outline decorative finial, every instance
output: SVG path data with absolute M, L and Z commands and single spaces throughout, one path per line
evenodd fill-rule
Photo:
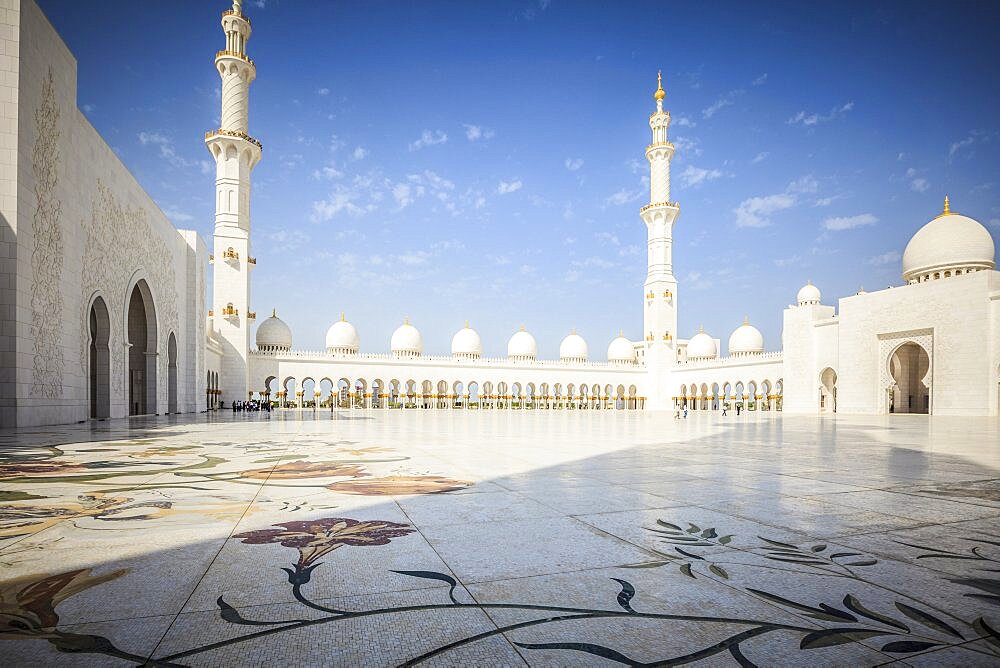
M 807 279 L 807 285 L 812 285 L 811 283 L 811 279 Z
M 276 308 L 273 308 L 272 311 L 272 317 L 277 317 L 276 314 Z
M 749 325 L 748 315 L 747 317 L 745 314 L 743 325 Z
M 345 313 L 343 310 L 341 313 L 341 320 L 342 322 L 346 321 Z
M 525 331 L 525 325 L 522 323 L 520 326 L 519 331 Z
M 704 333 L 704 329 L 703 325 L 700 325 L 699 329 L 699 333 Z
M 465 321 L 465 328 L 468 329 L 469 329 L 470 326 L 469 321 L 467 318 Z
M 661 102 L 665 97 L 665 92 L 662 86 L 662 72 L 658 70 L 658 87 L 654 94 L 654 98 L 657 102 Z
M 618 337 L 623 337 L 623 329 L 621 329 L 620 328 Z
M 242 0 L 233 0 L 233 10 L 236 14 L 240 15 L 242 14 L 241 9 L 242 4 Z
M 572 335 L 576 335 L 577 333 L 576 328 L 574 327 L 572 328 L 571 329 L 571 333 Z
M 404 316 L 404 324 L 406 325 L 410 325 L 409 319 L 407 315 L 405 318 Z
M 944 205 L 942 215 L 948 215 L 951 213 L 950 206 L 949 197 L 946 195 L 944 199 Z

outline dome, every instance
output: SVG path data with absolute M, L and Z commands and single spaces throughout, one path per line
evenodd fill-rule
M 522 324 L 521 329 L 512 336 L 509 340 L 507 348 L 508 352 L 508 358 L 516 360 L 534 360 L 537 356 L 537 345 L 535 339 L 530 333 L 526 332 Z
M 631 341 L 630 341 L 620 333 L 619 336 L 612 340 L 608 347 L 607 354 L 609 362 L 626 363 L 634 363 L 636 360 L 636 354 L 635 349 Z
M 687 347 L 687 356 L 689 360 L 708 359 L 713 359 L 718 357 L 718 350 L 716 342 L 712 337 L 705 333 L 703 327 L 696 335 L 689 340 Z
M 272 311 L 272 316 L 267 319 L 258 326 L 256 332 L 256 344 L 258 349 L 263 350 L 289 350 L 292 345 L 292 334 L 288 325 L 282 320 L 276 316 L 276 311 Z
M 422 355 L 422 338 L 419 332 L 414 326 L 410 325 L 408 319 L 403 324 L 397 328 L 392 335 L 390 343 L 391 352 L 395 355 L 400 357 L 417 356 Z
M 925 281 L 934 278 L 943 278 L 945 271 L 961 270 L 963 274 L 970 270 L 993 269 L 995 265 L 994 257 L 995 247 L 992 237 L 985 227 L 974 219 L 951 212 L 947 196 L 943 212 L 916 232 L 905 248 L 902 261 L 903 279 L 909 282 Z
M 588 347 L 586 341 L 574 331 L 562 340 L 559 350 L 559 356 L 561 361 L 581 362 L 586 361 L 588 354 Z
M 467 321 L 465 327 L 457 332 L 453 337 L 451 345 L 452 356 L 468 358 L 479 358 L 482 353 L 482 346 L 481 339 L 477 332 L 469 327 L 469 323 Z
M 744 355 L 759 354 L 764 351 L 764 344 L 763 337 L 759 330 L 753 326 L 745 319 L 744 324 L 737 328 L 731 335 L 729 339 L 728 348 L 729 355 Z
M 797 302 L 799 306 L 805 305 L 820 304 L 821 302 L 821 291 L 808 280 L 807 284 L 798 291 Z
M 326 337 L 326 347 L 327 351 L 333 353 L 350 354 L 359 352 L 360 339 L 356 329 L 352 324 L 346 321 L 343 313 L 341 313 L 341 320 L 337 321 L 327 330 Z

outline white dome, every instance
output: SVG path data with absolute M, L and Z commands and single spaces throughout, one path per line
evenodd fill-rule
M 801 305 L 821 304 L 821 294 L 820 290 L 809 282 L 798 291 L 797 300 L 798 305 L 803 306 Z
M 422 338 L 418 330 L 406 320 L 403 325 L 397 328 L 392 335 L 390 343 L 390 348 L 392 353 L 398 356 L 418 356 L 422 354 Z
M 612 340 L 608 347 L 607 354 L 609 362 L 630 363 L 634 363 L 636 359 L 636 353 L 633 344 L 627 338 L 620 334 L 619 336 Z
M 559 352 L 560 360 L 567 361 L 586 361 L 588 354 L 588 347 L 586 341 L 574 331 L 564 338 L 560 345 Z
M 256 344 L 258 349 L 263 350 L 289 350 L 292 345 L 292 334 L 288 325 L 282 320 L 276 316 L 276 312 L 273 312 L 271 317 L 262 322 L 257 328 L 256 333 Z
M 995 246 L 992 237 L 985 227 L 974 219 L 951 212 L 947 198 L 943 213 L 924 225 L 910 240 L 905 249 L 902 261 L 903 279 L 907 281 L 934 278 L 936 272 L 940 279 L 945 270 L 994 269 Z
M 537 345 L 535 339 L 530 333 L 526 332 L 522 326 L 521 330 L 515 333 L 509 340 L 507 348 L 508 352 L 508 357 L 512 359 L 532 360 L 537 357 Z
M 701 329 L 696 335 L 689 340 L 687 347 L 687 355 L 688 359 L 713 359 L 718 357 L 718 349 L 715 340 Z
M 737 328 L 731 335 L 729 339 L 728 348 L 729 355 L 742 355 L 759 354 L 764 351 L 764 344 L 763 337 L 759 330 L 750 324 L 745 320 L 743 325 Z
M 466 326 L 454 335 L 451 344 L 451 349 L 452 355 L 459 357 L 478 358 L 482 355 L 482 344 L 480 336 L 475 330 L 470 328 L 467 321 Z
M 351 323 L 347 322 L 342 313 L 341 320 L 334 323 L 327 331 L 325 340 L 327 351 L 335 353 L 357 353 L 360 345 L 360 339 L 356 329 Z

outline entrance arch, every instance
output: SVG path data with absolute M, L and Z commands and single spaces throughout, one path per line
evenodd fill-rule
M 109 350 L 110 318 L 106 303 L 99 295 L 93 300 L 88 317 L 90 335 L 88 377 L 89 397 L 90 403 L 89 414 L 90 418 L 110 418 L 110 354 Z
M 888 360 L 888 370 L 893 384 L 887 389 L 889 413 L 906 413 L 927 414 L 931 413 L 930 400 L 930 358 L 926 349 L 914 342 L 910 341 L 902 344 L 893 351 Z
M 832 368 L 828 367 L 820 373 L 820 384 L 819 411 L 822 413 L 836 413 L 837 382 L 837 374 Z
M 178 413 L 177 382 L 177 343 L 173 332 L 171 332 L 168 339 L 168 413 Z
M 129 415 L 140 415 L 157 413 L 157 330 L 155 309 L 150 289 L 144 280 L 140 279 L 134 286 L 130 295 L 127 310 Z

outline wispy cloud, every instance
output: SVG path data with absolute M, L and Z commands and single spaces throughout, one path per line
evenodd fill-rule
M 853 109 L 854 105 L 854 101 L 850 101 L 842 105 L 832 108 L 828 114 L 810 113 L 804 111 L 800 111 L 786 121 L 787 124 L 792 125 L 800 124 L 807 127 L 814 126 L 824 122 L 830 121 L 844 115 Z
M 720 178 L 723 174 L 720 170 L 714 169 L 706 169 L 688 165 L 684 171 L 680 173 L 680 178 L 685 186 L 692 187 Z
M 363 159 L 369 155 L 369 150 L 364 148 L 365 147 L 357 146 L 352 153 L 352 158 L 357 161 Z
M 759 76 L 751 82 L 751 86 L 758 86 L 762 85 L 767 82 L 768 74 L 764 73 Z
M 672 119 L 672 124 L 678 127 L 696 127 L 696 123 L 687 116 L 677 116 Z
M 818 181 L 811 175 L 806 175 L 788 184 L 784 192 L 770 195 L 753 197 L 745 199 L 733 210 L 736 217 L 736 227 L 760 228 L 772 225 L 771 217 L 777 213 L 792 208 L 798 204 L 800 195 L 814 193 L 818 190 Z
M 408 145 L 410 152 L 419 150 L 425 147 L 442 144 L 448 142 L 448 135 L 440 130 L 425 130 L 421 133 L 421 137 Z
M 202 174 L 210 174 L 213 168 L 213 164 L 206 160 L 188 160 L 178 154 L 171 140 L 166 136 L 157 132 L 140 132 L 137 136 L 141 145 L 146 146 L 153 145 L 158 147 L 160 156 L 175 168 L 184 169 L 198 168 Z
M 183 223 L 192 221 L 195 217 L 190 214 L 179 210 L 176 205 L 172 205 L 162 210 L 165 216 L 175 224 Z
M 620 206 L 638 200 L 641 196 L 643 192 L 642 190 L 628 190 L 623 188 L 605 199 L 605 206 L 609 205 Z
M 761 162 L 769 156 L 769 152 L 763 151 L 765 152 L 760 152 L 751 160 L 751 164 L 756 164 Z
M 702 110 L 702 117 L 708 120 L 725 107 L 733 105 L 737 97 L 745 92 L 743 88 L 731 90 L 719 98 L 712 104 Z
M 315 180 L 332 180 L 343 176 L 343 172 L 337 169 L 334 165 L 330 164 L 318 169 L 313 170 L 312 177 Z
M 330 89 L 326 87 L 321 87 L 316 90 L 316 94 L 320 96 L 328 96 L 330 93 Z
M 510 181 L 500 181 L 497 187 L 497 193 L 501 195 L 512 193 L 518 191 L 524 186 L 520 179 L 515 179 Z
M 893 250 L 870 258 L 867 261 L 868 265 L 881 266 L 889 264 L 893 264 L 900 261 L 901 257 L 900 252 Z
M 975 136 L 970 134 L 970 136 L 951 144 L 949 150 L 949 159 L 953 158 L 958 151 L 973 145 L 975 142 Z
M 571 171 L 578 171 L 583 165 L 585 161 L 581 158 L 566 158 L 564 163 L 566 168 Z
M 703 152 L 700 146 L 700 141 L 696 138 L 690 138 L 683 136 L 677 136 L 672 140 L 679 158 L 688 157 L 697 157 L 701 156 Z
M 852 229 L 863 226 L 875 225 L 879 219 L 871 213 L 865 213 L 847 217 L 835 217 L 827 218 L 823 223 L 823 228 L 830 231 L 840 231 Z
M 495 136 L 495 132 L 491 129 L 478 125 L 465 124 L 464 127 L 466 136 L 469 141 L 488 140 Z
M 365 211 L 354 202 L 358 199 L 358 192 L 339 184 L 327 198 L 313 203 L 310 220 L 317 223 L 328 221 L 343 212 L 353 215 L 360 215 Z
M 538 15 L 547 10 L 551 3 L 551 0 L 538 0 L 523 9 L 517 14 L 517 18 L 521 20 L 531 21 L 535 19 Z

